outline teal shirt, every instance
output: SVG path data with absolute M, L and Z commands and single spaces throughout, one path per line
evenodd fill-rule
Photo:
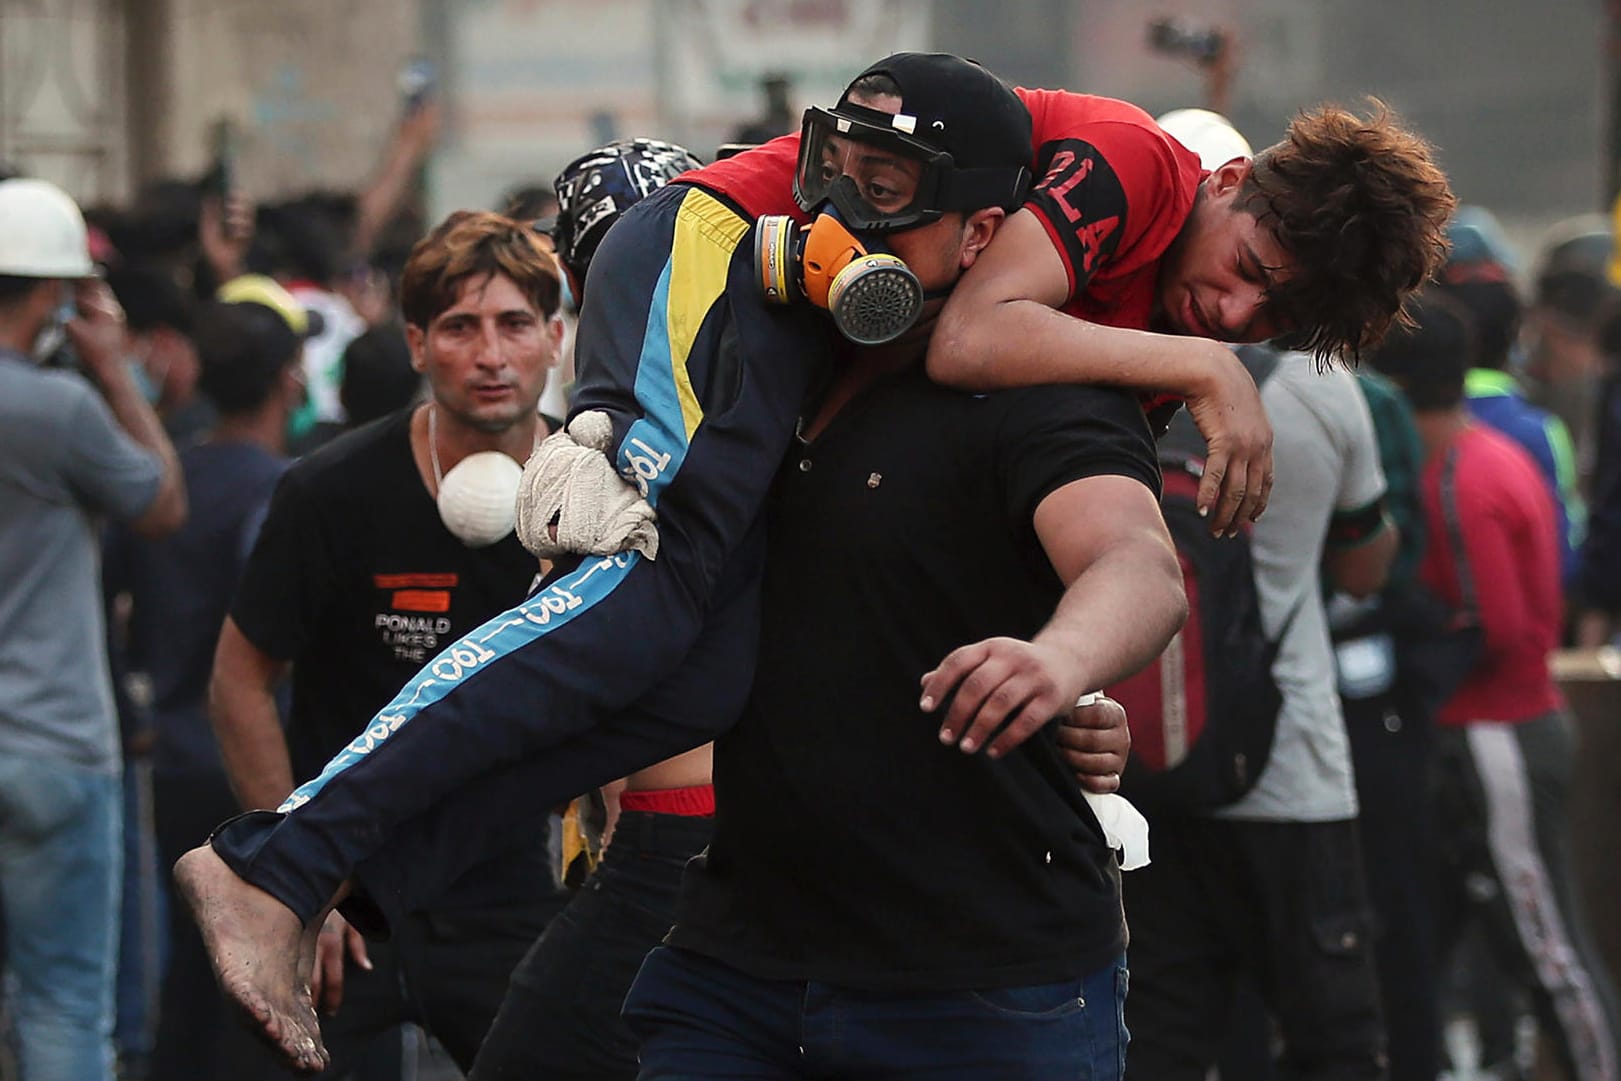
M 1358 370 L 1356 377 L 1371 414 L 1377 440 L 1381 464 L 1386 480 L 1385 509 L 1399 531 L 1399 546 L 1389 573 L 1388 586 L 1403 586 L 1413 581 L 1424 546 L 1424 524 L 1420 506 L 1418 485 L 1425 454 L 1410 405 L 1397 387 L 1383 376 L 1371 371 Z

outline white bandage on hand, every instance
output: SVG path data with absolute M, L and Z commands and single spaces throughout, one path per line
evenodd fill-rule
M 1149 848 L 1149 824 L 1142 814 L 1125 798 L 1117 794 L 1101 794 L 1083 790 L 1083 795 L 1102 827 L 1107 846 L 1118 853 L 1117 858 L 1122 870 L 1129 871 L 1147 865 L 1150 861 Z M 1073 708 L 1079 709 L 1093 706 L 1107 697 L 1103 691 L 1094 691 L 1080 695 Z
M 568 554 L 609 555 L 624 551 L 637 551 L 650 560 L 657 557 L 659 543 L 655 512 L 634 487 L 617 473 L 605 453 L 612 440 L 612 419 L 598 410 L 577 415 L 566 430 L 557 432 L 541 443 L 524 467 L 517 500 L 516 531 L 524 547 L 538 557 L 549 558 Z M 555 524 L 555 540 L 550 528 Z

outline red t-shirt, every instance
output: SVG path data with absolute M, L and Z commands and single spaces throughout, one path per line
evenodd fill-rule
M 1459 434 L 1450 447 L 1456 452 L 1454 491 L 1465 558 L 1485 639 L 1485 652 L 1468 679 L 1441 709 L 1438 722 L 1453 726 L 1479 721 L 1521 722 L 1557 709 L 1562 700 L 1550 674 L 1548 655 L 1558 645 L 1562 621 L 1559 538 L 1551 496 L 1533 460 L 1517 445 L 1484 425 L 1474 424 Z M 1441 501 L 1440 483 L 1445 455 L 1433 455 L 1423 471 L 1420 489 L 1426 526 L 1426 547 L 1418 572 L 1423 583 L 1451 605 L 1461 605 L 1461 591 L 1456 560 Z
M 797 163 L 800 134 L 795 132 L 677 177 L 677 181 L 696 184 L 729 201 L 739 208 L 745 217 L 756 218 L 770 214 L 788 214 L 802 222 L 808 221 L 808 215 L 801 211 L 792 193 Z
M 1146 330 L 1153 311 L 1158 261 L 1187 219 L 1202 173 L 1198 158 L 1162 131 L 1146 112 L 1124 101 L 1063 91 L 1018 88 L 1033 120 L 1033 172 L 1040 177 L 1026 204 L 1041 221 L 1063 261 L 1070 282 L 1070 300 L 1062 310 L 1092 322 Z M 681 177 L 737 204 L 747 216 L 785 213 L 806 221 L 791 194 L 800 137 L 794 133 Z
M 1021 89 L 1017 91 L 1031 113 L 1034 132 L 1034 171 L 1039 177 L 1026 205 L 1041 221 L 1065 265 L 1070 285 L 1070 300 L 1062 309 L 1089 322 L 1147 330 L 1155 302 L 1159 261 L 1188 218 L 1203 173 L 1197 156 L 1170 137 L 1140 108 L 1119 100 L 1069 92 Z

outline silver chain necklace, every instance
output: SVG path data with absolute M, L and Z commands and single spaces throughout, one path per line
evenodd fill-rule
M 430 402 L 428 413 L 428 435 L 430 446 L 430 458 L 434 479 L 436 496 L 442 484 L 442 473 L 437 446 L 436 404 Z
M 428 432 L 430 459 L 435 485 L 435 498 L 442 483 L 443 477 L 437 445 L 437 419 L 436 404 L 430 401 L 428 411 Z M 531 455 L 541 442 L 540 426 L 537 422 L 536 430 L 532 442 Z

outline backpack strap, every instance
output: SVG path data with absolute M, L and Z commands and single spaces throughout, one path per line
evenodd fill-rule
M 1456 500 L 1456 468 L 1458 451 L 1455 444 L 1447 448 L 1443 461 L 1439 484 L 1440 499 L 1444 523 L 1453 557 L 1459 584 L 1463 620 L 1469 624 L 1479 624 L 1479 616 L 1472 576 L 1469 567 Z

